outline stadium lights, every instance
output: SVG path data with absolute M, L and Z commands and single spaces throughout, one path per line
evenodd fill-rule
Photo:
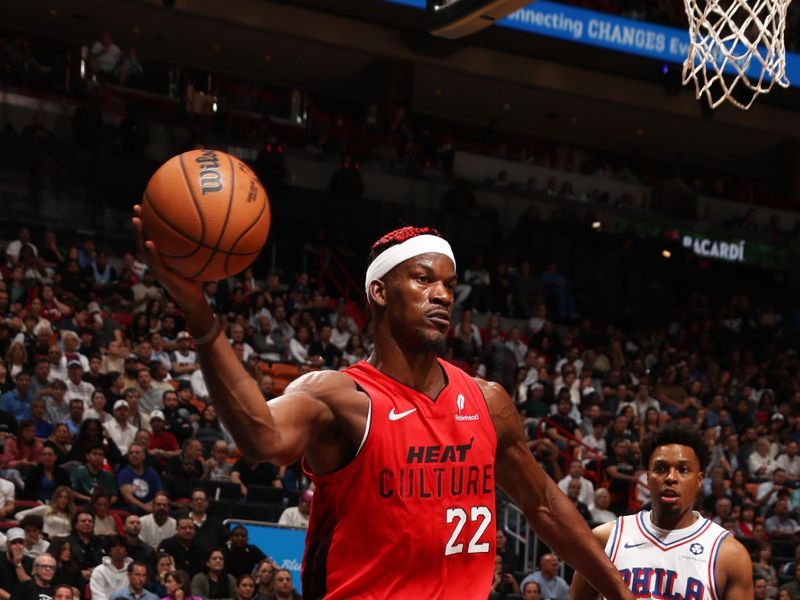
M 666 249 L 663 249 L 661 253 L 661 254 L 663 258 L 667 259 L 671 258 L 672 254 L 670 250 Z

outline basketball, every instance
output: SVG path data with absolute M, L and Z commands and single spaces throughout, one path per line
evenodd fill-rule
M 141 205 L 141 219 L 145 238 L 153 240 L 164 263 L 167 267 L 185 277 L 199 281 L 213 281 L 236 275 L 247 267 L 259 254 L 267 238 L 270 225 L 270 209 L 267 194 L 254 172 L 238 158 L 216 150 L 205 149 L 186 152 L 170 159 L 155 172 L 146 186 Z

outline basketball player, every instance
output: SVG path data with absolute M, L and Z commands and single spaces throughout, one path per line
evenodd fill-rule
M 669 423 L 647 435 L 642 445 L 642 460 L 648 467 L 648 486 L 652 496 L 652 510 L 618 518 L 595 529 L 594 534 L 605 546 L 606 552 L 636 597 L 690 600 L 750 600 L 754 597 L 751 560 L 744 547 L 726 530 L 693 510 L 703 478 L 703 471 L 709 459 L 709 451 L 700 433 L 695 429 L 673 423 Z M 569 596 L 576 600 L 597 598 L 597 593 L 581 574 L 575 574 Z
M 365 283 L 375 329 L 374 354 L 344 371 L 311 372 L 293 382 L 282 396 L 265 403 L 256 384 L 239 363 L 204 298 L 200 284 L 164 270 L 153 241 L 143 242 L 139 218 L 134 219 L 139 245 L 164 287 L 185 311 L 187 324 L 195 339 L 205 380 L 219 413 L 244 454 L 252 460 L 288 464 L 301 459 L 315 486 L 303 565 L 303 596 L 312 599 L 420 598 L 431 599 L 456 598 L 482 600 L 489 596 L 495 560 L 495 481 L 515 500 L 542 539 L 610 598 L 633 598 L 570 502 L 538 466 L 525 444 L 522 428 L 512 401 L 499 385 L 477 380 L 436 357 L 445 349 L 456 285 L 455 259 L 448 243 L 432 230 L 406 227 L 384 236 L 373 246 Z

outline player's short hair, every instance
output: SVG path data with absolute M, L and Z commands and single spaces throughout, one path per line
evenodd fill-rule
M 705 471 L 710 458 L 709 451 L 701 433 L 696 427 L 685 425 L 675 422 L 670 422 L 646 435 L 641 445 L 642 462 L 645 467 L 649 466 L 650 459 L 655 449 L 661 446 L 672 444 L 687 446 L 693 450 L 698 460 L 701 471 Z
M 420 227 L 406 226 L 394 230 L 386 234 L 380 238 L 371 246 L 371 250 L 367 262 L 368 265 L 372 263 L 376 257 L 389 248 L 393 246 L 404 242 L 415 237 L 423 235 L 431 235 L 439 237 L 443 237 L 439 231 L 433 228 L 425 227 Z

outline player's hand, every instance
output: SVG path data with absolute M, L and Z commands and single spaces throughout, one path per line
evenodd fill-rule
M 134 205 L 134 215 L 132 221 L 134 229 L 138 256 L 153 272 L 156 278 L 171 296 L 185 312 L 198 307 L 207 306 L 201 283 L 184 277 L 167 268 L 163 263 L 157 251 L 156 245 L 153 240 L 145 240 L 142 228 L 141 213 L 141 205 Z

